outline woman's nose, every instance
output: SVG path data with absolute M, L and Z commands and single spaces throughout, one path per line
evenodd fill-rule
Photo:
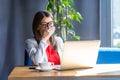
M 47 25 L 47 27 L 49 30 L 52 26 L 51 25 Z
M 50 29 L 50 26 L 47 26 L 47 29 Z

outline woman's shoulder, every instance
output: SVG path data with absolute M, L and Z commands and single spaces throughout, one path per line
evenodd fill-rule
M 25 39 L 27 40 L 24 42 L 28 43 L 31 42 L 29 43 L 33 42 L 31 43 L 37 43 L 37 42 L 33 36 L 32 38 Z
M 56 41 L 59 42 L 63 42 L 63 39 L 61 37 L 57 36 L 55 36 Z

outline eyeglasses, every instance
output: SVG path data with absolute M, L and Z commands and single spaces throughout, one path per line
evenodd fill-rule
M 49 27 L 54 25 L 54 21 L 51 21 L 47 23 L 41 23 L 40 26 L 45 27 Z

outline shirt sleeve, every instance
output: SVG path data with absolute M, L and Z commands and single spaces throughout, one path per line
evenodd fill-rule
M 34 39 L 27 39 L 25 42 L 25 48 L 27 52 L 28 53 L 30 58 L 34 65 L 39 65 L 37 64 L 45 61 L 47 61 L 47 57 L 46 59 L 45 57 L 46 52 L 45 51 L 48 45 L 48 44 L 41 40 L 39 44 L 36 43 L 38 42 Z
M 60 61 L 61 60 L 63 51 L 64 43 L 61 37 L 56 36 L 55 38 L 57 42 L 58 46 L 58 53 L 60 57 Z

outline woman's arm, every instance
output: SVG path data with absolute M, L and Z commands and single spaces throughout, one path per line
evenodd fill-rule
M 41 62 L 47 61 L 47 59 L 45 55 L 47 53 L 45 51 L 48 45 L 48 44 L 43 41 L 40 41 L 39 45 L 38 45 L 36 40 L 33 38 L 29 39 L 27 39 L 25 43 L 25 48 L 27 52 L 29 55 L 29 56 L 33 63 L 34 64 L 36 65 Z

